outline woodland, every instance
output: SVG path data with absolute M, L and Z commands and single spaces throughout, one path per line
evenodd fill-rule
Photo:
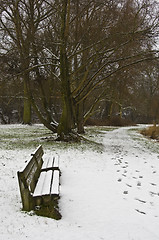
M 0 124 L 19 123 L 30 124 L 38 121 L 54 133 L 57 133 L 58 139 L 63 140 L 78 139 L 78 133 L 83 133 L 85 124 L 121 124 L 121 122 L 148 123 L 157 122 L 159 118 L 159 51 L 158 44 L 159 22 L 159 2 L 155 0 L 1 0 L 0 5 Z

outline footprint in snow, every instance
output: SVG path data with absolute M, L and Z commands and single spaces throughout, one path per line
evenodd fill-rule
M 123 194 L 128 194 L 128 191 L 124 191 Z
M 122 180 L 122 178 L 120 178 L 119 177 L 118 182 L 121 182 Z
M 131 178 L 136 179 L 138 178 L 134 176 Z
M 137 183 L 137 186 L 141 186 L 141 182 L 139 180 Z
M 159 196 L 159 193 L 154 192 L 150 191 L 150 194 L 153 198 L 156 194 L 156 196 Z
M 146 215 L 146 213 L 142 211 L 138 210 L 140 209 L 135 209 L 137 212 L 142 214 Z
M 153 183 L 149 183 L 153 186 L 157 186 L 157 184 Z
M 125 165 L 120 167 L 124 168 L 127 168 L 129 166 Z
M 117 164 L 117 166 L 121 164 L 119 163 L 115 163 L 114 165 L 116 166 Z
M 138 199 L 140 198 L 136 198 L 134 199 L 142 203 L 146 203 L 146 201 L 144 200 Z
M 131 187 L 133 186 L 129 184 L 125 184 L 129 187 Z

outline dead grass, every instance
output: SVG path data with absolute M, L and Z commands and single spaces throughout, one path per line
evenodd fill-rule
M 146 128 L 141 131 L 141 135 L 142 134 L 153 139 L 155 139 L 159 140 L 159 126 L 157 126 L 154 124 L 153 126 Z

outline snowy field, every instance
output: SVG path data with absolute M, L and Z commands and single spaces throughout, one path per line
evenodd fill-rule
M 0 240 L 21 240 L 25 239 L 30 240 L 98 240 L 159 240 L 159 143 L 147 139 L 140 135 L 137 129 L 144 126 L 132 127 L 109 129 L 112 131 L 105 131 L 103 127 L 97 135 L 94 130 L 88 134 L 89 138 L 103 144 L 103 151 L 99 148 L 92 145 L 82 144 L 80 146 L 69 144 L 47 142 L 43 137 L 49 136 L 49 132 L 44 129 L 41 125 L 32 126 L 28 127 L 19 125 L 0 125 L 0 135 L 1 139 L 0 150 Z M 60 168 L 62 172 L 59 205 L 62 219 L 58 221 L 48 218 L 35 216 L 33 212 L 27 213 L 21 211 L 21 201 L 19 191 L 17 176 L 17 171 L 23 169 L 31 154 L 39 144 L 42 144 L 46 155 L 57 153 L 60 155 Z M 90 133 L 94 134 L 92 138 Z

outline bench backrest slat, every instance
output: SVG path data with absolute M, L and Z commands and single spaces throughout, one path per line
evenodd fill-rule
M 40 174 L 41 167 L 43 163 L 42 157 L 38 156 L 38 159 L 36 155 L 34 155 L 31 159 L 30 161 L 26 167 L 23 171 L 24 177 L 28 186 L 29 187 L 30 187 L 32 192 L 33 192 L 36 184 L 36 180 L 37 181 Z
M 29 203 L 25 203 L 25 200 L 31 198 L 31 193 L 33 193 L 38 179 L 40 174 L 41 167 L 43 163 L 43 161 L 42 157 L 44 152 L 43 151 L 42 146 L 39 146 L 37 150 L 33 153 L 31 159 L 25 168 L 22 172 L 18 172 L 18 175 L 20 190 L 23 203 L 23 208 L 27 210 L 31 207 L 25 206 Z

